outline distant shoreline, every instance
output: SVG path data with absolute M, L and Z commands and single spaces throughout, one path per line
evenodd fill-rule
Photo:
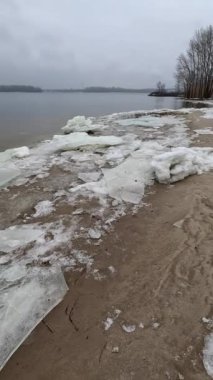
M 149 93 L 154 90 L 149 88 L 143 89 L 133 89 L 129 88 L 111 87 L 89 87 L 81 89 L 43 89 L 39 87 L 20 85 L 0 85 L 0 92 L 3 93 L 21 92 L 22 93 L 41 93 L 45 92 L 60 93 L 145 93 Z

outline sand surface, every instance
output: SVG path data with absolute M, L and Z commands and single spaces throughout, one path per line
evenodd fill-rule
M 203 366 L 202 357 L 204 338 L 210 331 L 202 321 L 202 317 L 212 317 L 213 289 L 213 172 L 197 176 L 192 176 L 174 185 L 162 185 L 156 184 L 147 189 L 143 207 L 118 219 L 103 237 L 101 245 L 91 244 L 81 238 L 75 240 L 73 248 L 85 250 L 95 261 L 95 273 L 89 273 L 86 266 L 79 265 L 78 270 L 65 272 L 65 276 L 69 289 L 64 299 L 36 328 L 9 361 L 0 374 L 0 380 L 47 380 L 51 379 L 64 380 L 167 380 L 207 380 L 208 377 Z M 46 192 L 41 193 L 39 186 L 29 186 L 23 203 L 17 202 L 19 209 L 14 209 L 13 200 L 6 207 L 3 193 L 1 198 L 2 226 L 17 222 L 17 212 L 20 218 L 30 211 L 33 198 L 35 203 L 42 197 L 51 199 L 51 182 L 56 189 L 56 183 L 69 181 L 68 175 L 54 167 Z M 91 211 L 95 206 L 94 201 L 82 200 L 81 205 L 85 211 L 80 220 L 82 226 L 91 226 L 95 217 Z M 187 116 L 187 122 L 191 129 L 213 127 L 213 120 L 201 120 L 199 111 Z M 194 140 L 192 145 L 203 146 L 213 146 L 213 135 L 200 135 Z M 61 204 L 55 215 L 55 219 L 61 213 L 69 215 L 74 208 Z M 107 330 L 105 323 L 109 317 L 111 325 Z M 10 190 L 15 193 L 20 191 L 20 187 Z

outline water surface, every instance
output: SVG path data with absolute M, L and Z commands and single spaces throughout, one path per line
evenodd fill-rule
M 181 99 L 166 97 L 164 98 L 150 97 L 146 94 L 122 93 L 0 93 L 0 150 L 23 145 L 31 145 L 43 139 L 50 137 L 55 133 L 59 131 L 62 126 L 66 124 L 67 120 L 77 115 L 94 116 L 100 116 L 117 112 L 137 110 L 147 110 L 165 108 L 179 109 L 182 105 Z

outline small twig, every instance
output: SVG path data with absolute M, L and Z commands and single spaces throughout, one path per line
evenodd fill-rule
M 105 342 L 101 350 L 99 357 L 99 365 L 101 362 L 102 357 L 107 345 L 107 342 Z

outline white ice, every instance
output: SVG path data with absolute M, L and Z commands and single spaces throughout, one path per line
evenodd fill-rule
M 41 217 L 46 216 L 52 213 L 55 209 L 51 201 L 47 200 L 46 200 L 38 203 L 35 207 L 36 212 L 35 213 L 33 216 L 36 217 Z
M 132 333 L 136 330 L 136 326 L 134 325 L 130 325 L 124 324 L 123 323 L 122 328 L 126 333 Z
M 196 134 L 203 135 L 213 135 L 213 130 L 209 128 L 204 128 L 206 129 L 196 129 L 195 132 Z
M 20 175 L 21 173 L 19 169 L 15 163 L 13 159 L 18 158 L 18 159 L 23 158 L 29 156 L 30 152 L 28 147 L 23 146 L 19 148 L 9 149 L 3 152 L 0 152 L 0 187 L 4 186 L 6 184 Z
M 43 233 L 43 231 L 40 227 L 33 225 L 16 225 L 18 226 L 13 226 L 8 228 L 4 230 L 0 230 L 0 251 L 5 252 L 7 253 L 12 251 L 29 243 L 29 242 L 37 240 Z
M 88 149 L 94 149 L 94 147 L 99 146 L 100 147 L 113 146 L 119 145 L 123 143 L 123 141 L 121 137 L 106 135 L 108 136 L 91 136 L 84 132 L 76 132 L 65 136 L 61 135 L 57 135 L 53 136 L 52 144 L 54 149 L 56 150 L 60 150 L 65 151 L 70 150 L 74 150 L 78 149 L 82 147 L 88 147 Z
M 213 169 L 213 148 L 188 148 L 181 147 L 173 149 L 169 152 L 164 153 L 155 157 L 152 162 L 152 166 L 155 177 L 159 183 L 169 183 L 176 182 L 182 180 L 188 176 L 195 174 L 202 174 L 202 173 Z
M 97 131 L 101 129 L 100 125 L 94 124 L 93 125 L 91 119 L 87 118 L 84 117 L 86 116 L 77 116 L 72 119 L 68 120 L 66 125 L 63 127 L 62 128 L 62 132 L 63 130 L 64 134 L 68 134 L 74 132 L 82 132 Z
M 210 335 L 205 338 L 205 343 L 203 351 L 203 363 L 206 370 L 208 374 L 212 379 L 213 377 L 213 333 L 210 334 Z
M 13 353 L 27 337 L 35 327 L 46 315 L 50 311 L 60 302 L 67 290 L 67 286 L 60 268 L 55 267 L 49 268 L 28 268 L 17 264 L 14 269 L 11 265 L 11 274 L 6 273 L 1 277 L 0 284 L 0 368 L 2 368 Z M 13 287 L 13 282 L 16 278 L 16 285 Z M 19 272 L 13 274 L 13 272 Z
M 206 119 L 213 119 L 213 106 L 212 108 L 208 108 L 202 109 L 203 115 L 202 117 Z
M 170 115 L 164 115 L 162 116 L 159 114 L 155 116 L 153 115 L 147 115 L 141 116 L 137 118 L 132 118 L 122 119 L 115 122 L 119 124 L 120 125 L 125 126 L 129 126 L 133 125 L 137 126 L 146 127 L 159 128 L 168 125 L 172 126 L 173 125 L 178 125 L 182 123 L 183 119 L 175 117 L 176 116 Z

